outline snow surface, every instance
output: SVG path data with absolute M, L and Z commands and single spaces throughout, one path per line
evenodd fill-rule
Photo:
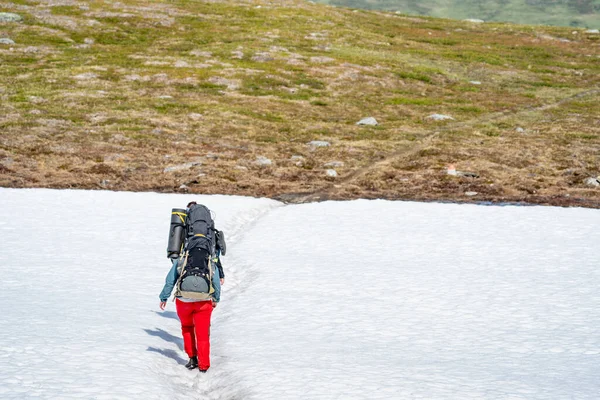
M 600 257 L 598 253 L 600 214 L 597 210 L 575 208 L 488 206 L 359 200 L 287 206 L 271 200 L 237 197 L 77 191 L 0 189 L 0 300 L 3 310 L 0 322 L 0 399 L 585 399 L 600 398 Z M 193 199 L 215 210 L 217 226 L 227 233 L 228 253 L 223 259 L 227 280 L 212 322 L 212 366 L 207 374 L 186 370 L 179 323 L 172 302 L 164 313 L 158 309 L 158 296 L 170 265 L 165 255 L 171 208 L 184 206 Z

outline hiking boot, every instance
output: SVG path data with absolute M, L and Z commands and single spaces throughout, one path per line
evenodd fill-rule
M 197 356 L 193 356 L 195 357 L 191 357 L 185 367 L 190 370 L 194 369 L 198 367 L 198 363 Z

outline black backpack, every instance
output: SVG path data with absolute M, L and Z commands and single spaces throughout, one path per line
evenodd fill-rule
M 213 260 L 216 249 L 216 232 L 210 210 L 204 205 L 194 204 L 189 207 L 185 221 L 183 251 L 178 263 L 179 278 L 177 282 L 175 296 L 181 296 L 201 300 L 208 300 L 214 292 L 212 281 L 215 266 Z

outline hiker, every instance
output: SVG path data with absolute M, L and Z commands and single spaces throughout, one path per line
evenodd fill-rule
M 206 372 L 210 366 L 210 323 L 212 312 L 220 300 L 220 295 L 222 278 L 221 271 L 220 254 L 225 252 L 225 243 L 221 233 L 214 228 L 214 223 L 210 215 L 210 211 L 204 206 L 191 202 L 185 211 L 186 220 L 184 224 L 189 231 L 180 256 L 173 260 L 172 266 L 166 277 L 164 286 L 159 296 L 161 310 L 165 309 L 167 300 L 173 291 L 176 305 L 177 314 L 181 322 L 185 353 L 189 356 L 189 360 L 185 367 L 191 370 L 197 368 L 202 372 Z M 221 246 L 215 246 L 211 244 L 220 240 L 214 237 L 221 235 Z
M 210 299 L 206 300 L 199 300 L 186 298 L 175 293 L 175 303 L 178 316 L 180 320 L 184 344 L 184 349 L 190 359 L 185 366 L 190 370 L 198 367 L 200 371 L 205 373 L 210 368 L 210 324 L 212 312 L 220 300 L 220 281 L 219 270 L 215 268 L 212 283 L 215 290 Z M 165 284 L 160 294 L 160 309 L 164 310 L 168 299 L 179 277 L 178 264 L 180 260 L 174 260 L 172 267 L 166 277 Z

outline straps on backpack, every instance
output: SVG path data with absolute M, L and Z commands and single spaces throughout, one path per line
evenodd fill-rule
M 185 252 L 182 257 L 181 256 L 177 262 L 177 271 L 179 275 L 177 280 L 175 284 L 175 290 L 173 293 L 173 300 L 171 301 L 175 301 L 176 297 L 180 294 L 180 285 L 183 275 L 184 270 L 187 263 L 187 259 L 189 254 L 189 251 L 185 251 Z M 183 261 L 183 265 L 181 266 L 178 264 Z
M 177 267 L 179 276 L 175 284 L 175 289 L 173 293 L 173 301 L 180 296 L 193 299 L 200 300 L 212 300 L 212 295 L 215 291 L 215 289 L 212 282 L 214 274 L 213 270 L 214 266 L 212 259 L 210 256 L 207 261 L 208 271 L 208 282 L 207 282 L 209 291 L 206 293 L 183 291 L 181 289 L 181 283 L 185 275 L 186 270 L 188 262 L 189 250 L 186 250 L 182 258 L 179 259 Z M 180 268 L 179 262 L 183 262 Z
M 173 215 L 177 215 L 181 220 L 182 224 L 185 224 L 185 219 L 187 216 L 187 214 L 182 212 L 172 212 Z

